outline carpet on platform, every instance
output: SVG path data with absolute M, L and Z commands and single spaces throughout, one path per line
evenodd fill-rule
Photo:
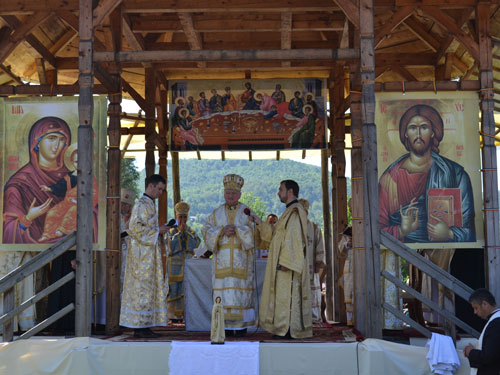
M 337 342 L 342 343 L 360 341 L 365 340 L 359 331 L 352 327 L 344 325 L 338 324 L 321 323 L 313 326 L 313 337 L 305 339 L 274 339 L 272 334 L 264 331 L 258 331 L 249 329 L 246 336 L 242 337 L 226 337 L 226 341 L 255 341 L 267 343 L 277 342 L 278 343 L 309 342 L 316 343 Z M 186 331 L 183 323 L 172 323 L 165 327 L 156 327 L 151 329 L 161 336 L 151 339 L 133 338 L 133 329 L 123 328 L 121 334 L 106 337 L 103 339 L 115 342 L 125 342 L 144 341 L 149 342 L 192 341 L 210 341 L 210 332 L 200 332 Z

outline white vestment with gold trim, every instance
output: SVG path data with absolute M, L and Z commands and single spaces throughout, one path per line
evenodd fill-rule
M 247 206 L 240 203 L 232 209 L 225 204 L 214 210 L 207 220 L 203 228 L 203 234 L 206 246 L 213 252 L 212 271 L 213 301 L 217 296 L 221 297 L 225 313 L 225 329 L 235 329 L 256 326 L 254 282 L 254 234 L 253 225 L 244 211 Z M 237 235 L 228 237 L 223 234 L 222 229 L 227 225 L 235 225 Z

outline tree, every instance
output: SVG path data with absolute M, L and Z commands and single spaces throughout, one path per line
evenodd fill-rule
M 140 193 L 139 184 L 140 174 L 136 166 L 135 162 L 135 158 L 122 158 L 121 163 L 121 187 L 129 189 L 135 191 L 137 195 Z
M 260 197 L 256 196 L 251 192 L 246 192 L 241 195 L 240 202 L 241 202 L 247 205 L 251 210 L 253 212 L 262 219 L 265 217 L 266 213 L 266 203 L 261 200 Z

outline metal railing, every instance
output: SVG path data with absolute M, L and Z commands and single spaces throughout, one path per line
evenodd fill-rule
M 467 301 L 473 291 L 474 290 L 441 268 L 386 232 L 381 230 L 380 235 L 381 244 L 425 273 L 447 288 L 456 295 L 459 296 Z M 405 284 L 400 280 L 385 270 L 381 270 L 381 276 L 394 284 L 399 288 L 405 291 L 413 297 L 435 311 L 453 325 L 458 326 L 476 338 L 479 338 L 480 333 L 466 323 L 459 319 L 452 313 L 440 307 L 438 304 L 426 297 L 416 290 Z M 382 307 L 414 328 L 429 339 L 433 335 L 429 330 L 392 306 L 384 302 Z M 454 334 L 452 337 L 455 340 Z
M 14 306 L 15 285 L 29 276 L 62 254 L 76 245 L 76 232 L 73 232 L 31 259 L 2 278 L 0 280 L 0 294 L 3 293 L 3 309 L 4 311 L 0 317 L 0 324 L 3 324 L 3 341 L 13 341 L 13 321 L 14 317 L 40 300 L 75 278 L 75 271 L 69 273 L 54 283 L 23 302 L 18 307 Z M 26 339 L 36 334 L 67 314 L 75 309 L 75 303 L 70 303 L 62 309 L 27 331 L 16 339 Z

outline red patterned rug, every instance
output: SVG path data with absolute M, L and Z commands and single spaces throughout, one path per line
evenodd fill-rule
M 293 339 L 274 339 L 272 334 L 262 331 L 248 330 L 246 337 L 226 337 L 226 341 L 255 341 L 267 343 L 279 342 L 284 343 L 308 342 L 315 343 L 340 342 L 344 343 L 349 342 L 361 341 L 365 339 L 355 328 L 339 324 L 320 323 L 322 324 L 315 324 L 313 328 L 313 337 L 299 340 Z M 185 331 L 185 324 L 175 323 L 171 323 L 168 327 L 156 327 L 151 330 L 162 336 L 152 339 L 133 338 L 133 329 L 124 328 L 121 334 L 103 338 L 106 340 L 117 342 L 144 341 L 151 342 L 190 341 L 210 341 L 210 332 L 199 332 Z

